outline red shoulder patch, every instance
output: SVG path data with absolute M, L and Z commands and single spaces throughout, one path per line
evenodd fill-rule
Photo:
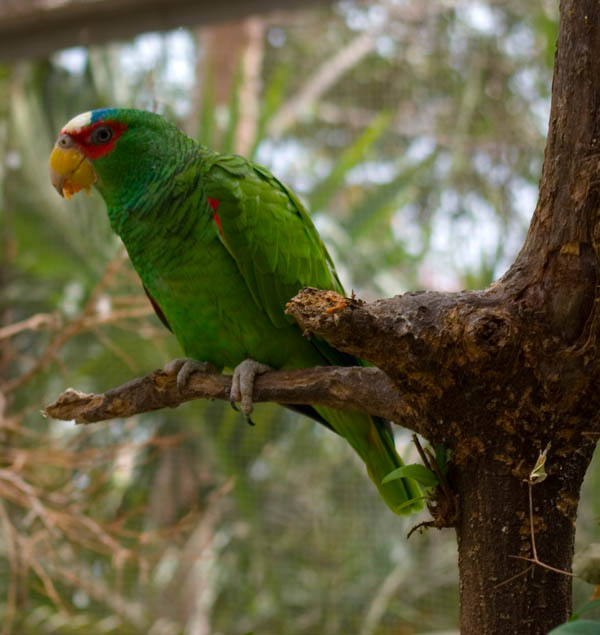
M 218 227 L 220 234 L 224 235 L 220 219 L 217 212 L 219 205 L 219 201 L 216 199 L 207 197 L 207 200 L 210 206 L 213 211 L 213 217 Z

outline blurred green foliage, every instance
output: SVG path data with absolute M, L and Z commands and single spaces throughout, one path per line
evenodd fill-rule
M 347 287 L 368 298 L 419 288 L 481 288 L 503 273 L 519 249 L 535 200 L 542 159 L 556 31 L 556 8 L 543 0 L 447 3 L 346 2 L 264 20 L 257 115 L 248 122 L 243 64 L 237 66 L 228 101 L 218 102 L 214 69 L 203 65 L 206 32 L 143 35 L 132 42 L 63 53 L 51 59 L 0 67 L 0 328 L 26 321 L 17 333 L 0 338 L 0 611 L 3 633 L 117 634 L 242 633 L 383 635 L 455 628 L 459 611 L 454 537 L 449 532 L 404 536 L 418 519 L 398 519 L 382 504 L 351 449 L 327 431 L 274 405 L 257 405 L 253 429 L 225 404 L 200 402 L 131 419 L 83 427 L 42 419 L 38 410 L 69 386 L 96 393 L 160 366 L 179 354 L 176 343 L 154 316 L 109 224 L 98 194 L 63 202 L 48 184 L 46 161 L 58 129 L 77 112 L 109 105 L 155 108 L 218 150 L 237 149 L 240 128 L 253 124 L 249 154 L 293 186 L 309 204 Z M 599 513 L 597 499 L 581 506 L 583 537 L 598 532 L 592 516 Z M 365 36 L 372 37 L 365 53 L 346 70 L 340 60 Z M 179 77 L 172 64 L 177 41 L 191 73 Z M 398 443 L 409 454 L 408 435 L 399 430 Z M 585 487 L 597 492 L 597 468 Z M 309 88 L 315 97 L 308 103 L 301 100 Z M 590 588 L 583 584 L 576 592 L 583 598 Z

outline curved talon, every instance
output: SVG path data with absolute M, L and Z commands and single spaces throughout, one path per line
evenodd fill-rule
M 242 415 L 246 423 L 251 426 L 255 426 L 255 424 L 251 418 L 242 412 Z M 238 408 L 235 401 L 231 400 L 229 401 L 230 405 L 235 412 L 240 412 L 240 408 Z
M 249 416 L 253 408 L 252 396 L 253 397 L 254 382 L 257 375 L 263 374 L 272 369 L 269 366 L 251 359 L 247 359 L 237 365 L 234 370 L 230 395 L 230 403 L 240 402 L 241 408 L 244 418 L 250 425 L 254 425 Z

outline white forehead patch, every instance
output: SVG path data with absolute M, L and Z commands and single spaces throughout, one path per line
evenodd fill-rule
M 78 115 L 72 119 L 63 127 L 62 132 L 71 133 L 77 132 L 82 128 L 90 124 L 92 117 L 92 111 L 87 111 L 89 112 L 82 113 Z

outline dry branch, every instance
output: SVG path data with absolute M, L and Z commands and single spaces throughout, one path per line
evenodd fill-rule
M 36 331 L 45 328 L 55 329 L 60 324 L 60 320 L 58 314 L 52 314 L 38 313 L 24 320 L 0 328 L 0 340 L 12 337 L 26 330 L 32 330 Z
M 399 392 L 387 375 L 377 368 L 350 367 L 319 367 L 309 369 L 270 372 L 257 378 L 254 393 L 254 402 L 277 402 L 283 404 L 318 404 L 344 410 L 361 410 L 390 420 L 401 421 L 403 426 L 417 429 L 418 425 L 410 409 L 402 399 Z M 190 377 L 185 390 L 180 391 L 176 384 L 176 375 L 163 370 L 157 370 L 145 376 L 138 378 L 100 394 L 86 394 L 69 388 L 42 412 L 47 416 L 64 420 L 74 420 L 78 423 L 92 423 L 119 417 L 126 417 L 167 407 L 176 407 L 182 403 L 199 398 L 229 400 L 232 376 L 213 373 L 196 373 Z
M 336 53 L 334 57 L 327 60 L 299 91 L 288 100 L 272 118 L 268 127 L 268 131 L 271 136 L 279 137 L 294 123 L 299 115 L 306 112 L 316 101 L 323 94 L 333 86 L 339 79 L 343 75 L 374 49 L 377 36 L 378 29 L 371 29 L 358 36 Z

